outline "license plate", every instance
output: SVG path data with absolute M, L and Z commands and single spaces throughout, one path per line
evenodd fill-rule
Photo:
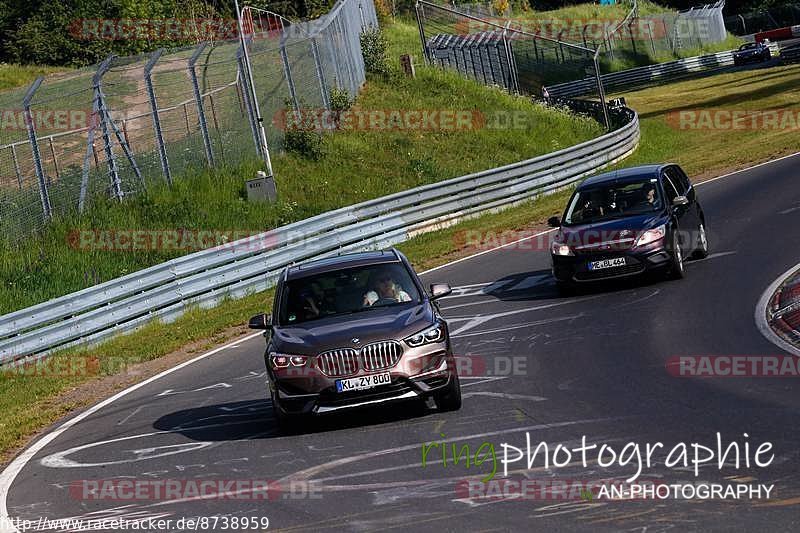
M 616 267 L 623 266 L 626 264 L 626 260 L 623 256 L 619 258 L 606 259 L 598 261 L 588 262 L 588 270 L 597 270 Z
M 336 382 L 337 392 L 344 392 L 355 391 L 373 388 L 381 385 L 390 384 L 391 382 L 391 375 L 388 371 L 383 373 L 361 376 L 353 378 L 337 380 Z

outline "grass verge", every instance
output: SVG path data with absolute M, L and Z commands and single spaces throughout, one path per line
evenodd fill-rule
M 40 66 L 26 66 L 2 63 L 0 66 L 0 91 L 18 87 L 22 87 L 30 84 L 39 76 L 61 71 L 62 69 L 54 67 Z

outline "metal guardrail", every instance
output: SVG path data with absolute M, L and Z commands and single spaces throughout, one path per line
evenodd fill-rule
M 560 189 L 626 156 L 636 148 L 640 136 L 638 115 L 627 107 L 615 107 L 610 114 L 617 129 L 598 138 L 552 153 L 504 166 L 416 188 L 329 212 L 242 240 L 188 255 L 58 298 L 0 317 L 0 365 L 41 357 L 54 350 L 85 343 L 90 344 L 121 332 L 131 331 L 156 318 L 169 322 L 193 305 L 208 307 L 227 297 L 239 297 L 269 288 L 283 268 L 293 263 L 343 252 L 384 247 L 404 241 L 420 233 L 435 230 L 487 211 L 502 209 L 536 196 Z M 602 115 L 600 102 L 575 102 L 581 111 Z
M 725 51 L 717 53 L 635 68 L 607 74 L 601 76 L 602 82 L 607 92 L 629 89 L 648 85 L 666 79 L 674 79 L 690 77 L 699 74 L 706 74 L 712 71 L 733 66 L 733 51 Z M 550 96 L 573 98 L 589 94 L 596 86 L 596 80 L 592 78 L 586 78 L 581 80 L 548 86 L 547 91 Z M 773 56 L 777 56 L 779 48 L 773 42 L 770 46 Z
M 782 63 L 787 63 L 800 62 L 800 45 L 796 45 L 781 49 L 780 54 L 780 58 Z

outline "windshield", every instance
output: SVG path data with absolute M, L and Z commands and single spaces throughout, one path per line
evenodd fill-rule
M 662 207 L 662 201 L 656 179 L 648 179 L 634 182 L 598 184 L 597 186 L 579 190 L 572 197 L 563 223 L 567 225 L 585 224 L 629 216 L 658 212 Z
M 280 320 L 281 325 L 294 325 L 322 318 L 365 311 L 376 308 L 420 302 L 420 294 L 408 271 L 402 263 L 391 263 L 365 266 L 323 273 L 290 281 L 286 283 L 282 293 Z
M 739 50 L 744 50 L 751 49 L 755 48 L 759 46 L 758 43 L 748 43 L 741 45 Z

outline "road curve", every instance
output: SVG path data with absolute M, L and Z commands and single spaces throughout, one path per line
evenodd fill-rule
M 303 435 L 281 436 L 276 429 L 263 381 L 263 339 L 250 337 L 142 386 L 97 409 L 9 467 L 0 482 L 7 484 L 6 508 L 11 518 L 178 518 L 221 515 L 269 517 L 270 527 L 295 531 L 412 529 L 421 531 L 556 529 L 561 530 L 726 530 L 797 529 L 800 496 L 800 466 L 797 389 L 792 379 L 695 379 L 672 377 L 665 365 L 675 355 L 749 355 L 786 354 L 760 334 L 753 313 L 761 295 L 777 277 L 798 262 L 800 246 L 800 154 L 705 183 L 697 189 L 707 217 L 711 254 L 706 260 L 687 263 L 687 277 L 682 281 L 617 283 L 567 299 L 558 296 L 550 278 L 547 250 L 532 251 L 530 246 L 510 246 L 440 268 L 423 276 L 425 282 L 446 281 L 459 289 L 441 303 L 452 327 L 455 352 L 474 364 L 464 377 L 464 407 L 453 414 L 412 406 L 332 418 Z M 473 452 L 484 442 L 524 447 L 526 431 L 534 442 L 576 444 L 584 434 L 588 441 L 621 447 L 626 443 L 714 443 L 718 431 L 725 442 L 773 443 L 774 461 L 766 468 L 702 468 L 697 479 L 690 469 L 664 468 L 663 459 L 641 477 L 667 483 L 698 481 L 776 485 L 770 499 L 703 501 L 670 498 L 663 500 L 483 500 L 462 492 L 463 480 L 487 475 L 490 463 L 470 466 L 435 463 L 421 467 L 421 444 L 436 441 L 470 445 Z M 140 480 L 275 480 L 286 490 L 270 500 L 181 498 L 95 499 L 74 489 L 83 481 L 109 478 Z M 574 463 L 566 467 L 510 473 L 511 478 L 578 480 L 629 477 L 632 465 L 603 469 Z

